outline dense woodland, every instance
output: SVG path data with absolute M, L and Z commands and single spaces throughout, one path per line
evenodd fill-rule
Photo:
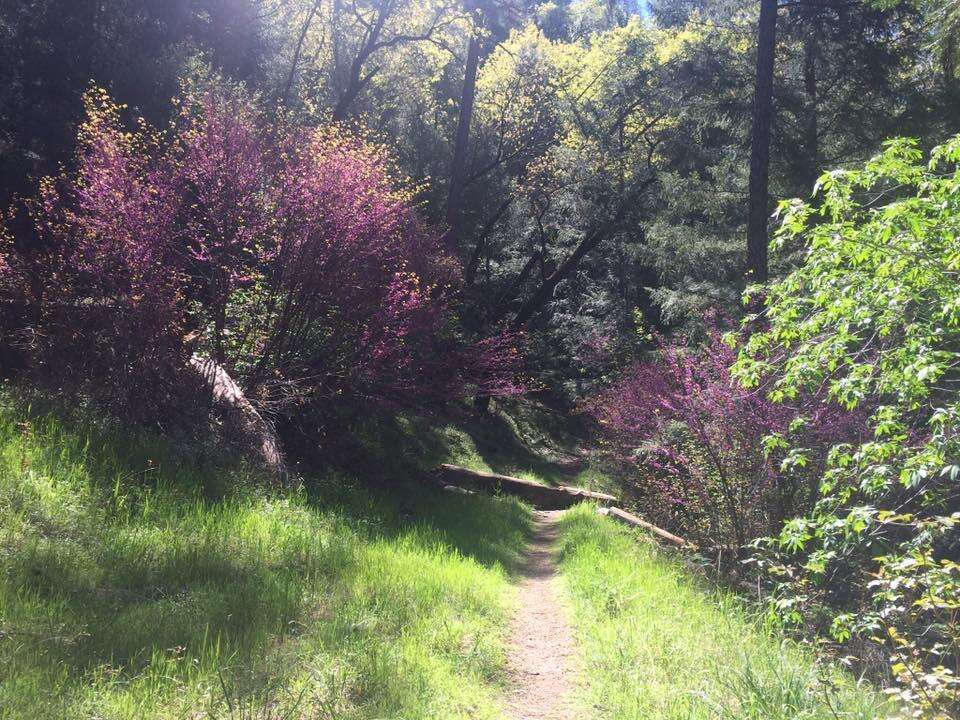
M 181 442 L 222 435 L 267 467 L 272 484 L 292 482 L 299 462 L 322 464 L 351 446 L 345 438 L 373 417 L 432 414 L 467 405 L 481 420 L 520 398 L 535 398 L 587 428 L 590 466 L 610 477 L 640 515 L 696 543 L 732 586 L 747 586 L 774 623 L 893 695 L 912 717 L 948 718 L 960 711 L 960 137 L 960 6 L 950 0 L 654 0 L 641 4 L 612 0 L 0 0 L 0 277 L 3 373 L 22 393 L 63 397 Z

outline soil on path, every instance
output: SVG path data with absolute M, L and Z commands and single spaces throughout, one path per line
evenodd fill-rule
M 521 575 L 518 611 L 513 620 L 508 665 L 512 689 L 508 699 L 508 716 L 514 720 L 573 720 L 575 716 L 571 702 L 573 641 L 571 630 L 559 600 L 555 561 L 556 521 L 562 511 L 542 511 L 535 513 L 534 536 L 526 552 Z

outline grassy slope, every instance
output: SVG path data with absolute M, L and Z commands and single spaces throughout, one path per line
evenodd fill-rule
M 881 715 L 878 696 L 835 673 L 826 679 L 803 651 L 779 639 L 745 614 L 742 605 L 728 594 L 707 589 L 679 565 L 674 558 L 651 543 L 639 542 L 635 534 L 596 514 L 590 506 L 582 506 L 568 513 L 561 522 L 561 571 L 569 591 L 585 678 L 585 706 L 596 708 L 596 717 L 606 720 L 710 720 L 726 718 L 741 720 L 872 720 Z M 835 690 L 824 693 L 832 683 Z
M 366 453 L 375 457 L 379 449 L 375 446 L 417 445 L 415 453 L 424 465 L 434 465 L 440 462 L 452 462 L 472 469 L 521 477 L 550 485 L 571 484 L 590 489 L 601 490 L 613 487 L 606 476 L 587 464 L 579 449 L 583 445 L 588 443 L 589 430 L 577 421 L 534 401 L 517 401 L 506 403 L 496 403 L 490 415 L 480 419 L 476 414 L 462 411 L 443 418 L 410 416 L 393 419 L 389 425 L 379 422 L 372 423 L 367 434 L 377 442 L 367 444 Z
M 512 595 L 507 571 L 523 544 L 529 511 L 512 501 L 425 493 L 397 500 L 346 489 L 350 483 L 329 479 L 312 492 L 257 492 L 242 468 L 204 471 L 185 465 L 183 457 L 153 437 L 137 438 L 111 427 L 65 425 L 51 417 L 30 419 L 6 403 L 0 417 L 0 718 L 174 718 L 207 716 L 229 718 L 499 718 L 504 634 Z
M 529 510 L 513 501 L 432 493 L 410 486 L 396 495 L 358 491 L 348 477 L 314 478 L 309 491 L 262 492 L 242 467 L 203 470 L 162 441 L 101 425 L 66 425 L 52 417 L 32 417 L 8 403 L 0 405 L 0 719 L 213 717 L 250 720 L 362 718 L 500 718 L 504 643 L 512 592 L 508 571 L 518 558 L 529 523 Z M 826 704 L 815 667 L 800 651 L 777 641 L 747 617 L 734 598 L 705 589 L 666 555 L 583 507 L 562 521 L 562 571 L 569 589 L 584 672 L 586 703 L 603 720 L 795 719 L 876 718 L 876 697 L 843 681 Z M 570 467 L 529 441 L 530 431 L 506 416 L 480 426 L 466 416 L 449 425 L 418 418 L 373 423 L 354 451 L 381 480 L 402 481 L 443 460 L 550 481 Z

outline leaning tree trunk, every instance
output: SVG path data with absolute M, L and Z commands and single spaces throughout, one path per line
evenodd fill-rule
M 521 330 L 536 313 L 551 300 L 558 284 L 574 273 L 584 258 L 614 232 L 623 219 L 625 210 L 622 206 L 612 218 L 587 234 L 580 243 L 560 264 L 552 273 L 542 280 L 540 285 L 534 292 L 521 306 L 511 323 L 511 330 Z M 656 180 L 656 176 L 651 176 L 642 182 L 639 193 L 641 196 Z
M 773 115 L 773 80 L 776 36 L 777 0 L 760 0 L 760 16 L 758 26 L 758 40 L 753 117 L 752 123 L 747 232 L 747 269 L 750 282 L 765 282 L 768 278 L 768 240 L 767 227 L 769 211 L 769 155 L 771 130 Z
M 281 96 L 281 105 L 286 106 L 289 102 L 289 97 L 293 87 L 306 39 L 314 19 L 320 8 L 320 0 L 314 0 L 299 34 L 290 66 Z
M 573 273 L 579 266 L 584 257 L 601 243 L 608 234 L 613 223 L 607 223 L 587 235 L 576 248 L 560 265 L 556 270 L 544 279 L 536 290 L 519 309 L 511 324 L 511 329 L 515 331 L 522 329 L 533 316 L 539 310 L 550 301 L 559 283 Z
M 272 426 L 257 410 L 247 398 L 240 387 L 223 367 L 212 359 L 195 354 L 190 359 L 189 364 L 201 377 L 211 392 L 212 400 L 233 413 L 246 437 L 257 445 L 260 458 L 265 466 L 275 478 L 282 479 L 287 473 L 279 441 Z

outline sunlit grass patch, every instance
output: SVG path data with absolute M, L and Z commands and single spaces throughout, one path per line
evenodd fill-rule
M 506 621 L 512 596 L 508 572 L 523 547 L 529 510 L 515 501 L 418 491 L 401 499 L 364 492 L 341 478 L 290 491 L 259 491 L 247 468 L 197 465 L 164 441 L 101 423 L 67 424 L 52 416 L 34 417 L 8 403 L 0 413 L 0 704 L 0 719 L 131 718 L 499 718 Z
M 833 671 L 818 667 L 807 653 L 754 620 L 734 596 L 705 587 L 672 556 L 649 542 L 638 542 L 633 533 L 596 514 L 593 508 L 585 504 L 567 512 L 560 525 L 561 571 L 570 596 L 577 638 L 583 661 L 584 705 L 595 709 L 595 717 L 610 720 L 653 718 L 660 720 L 704 720 L 720 718 L 743 720 L 871 720 L 882 716 L 880 695 Z

